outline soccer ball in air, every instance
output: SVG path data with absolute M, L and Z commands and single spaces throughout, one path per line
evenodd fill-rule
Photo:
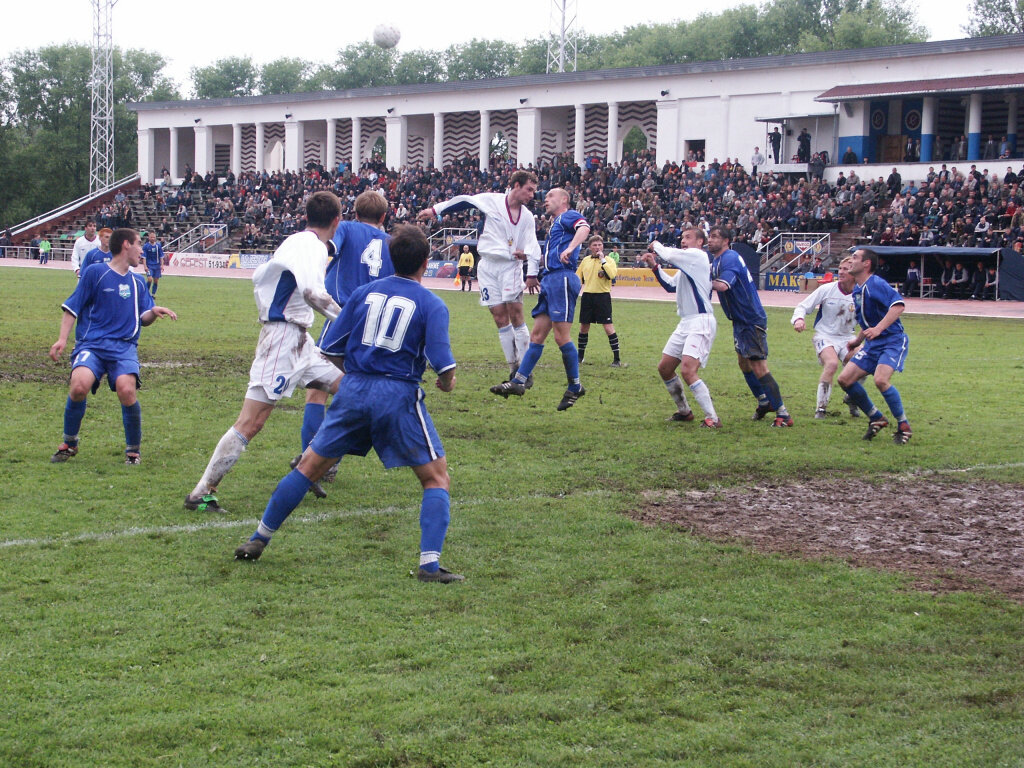
M 401 35 L 400 31 L 394 26 L 385 24 L 376 26 L 373 32 L 373 39 L 375 44 L 379 47 L 389 49 L 395 47 L 399 42 Z

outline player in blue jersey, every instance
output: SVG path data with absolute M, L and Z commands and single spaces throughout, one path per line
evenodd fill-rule
M 96 264 L 109 263 L 112 259 L 112 254 L 110 250 L 110 242 L 112 235 L 112 230 L 105 227 L 99 230 L 97 234 L 99 245 L 88 252 L 82 260 L 79 269 L 79 275 L 84 274 L 85 269 L 89 266 Z
M 554 188 L 547 193 L 544 204 L 546 213 L 553 217 L 544 252 L 540 259 L 530 258 L 528 262 L 526 285 L 531 292 L 539 285 L 541 290 L 538 302 L 532 313 L 534 323 L 530 336 L 530 344 L 516 371 L 509 380 L 490 388 L 491 392 L 507 398 L 511 395 L 522 396 L 526 391 L 529 378 L 542 355 L 545 340 L 553 328 L 569 384 L 556 410 L 563 411 L 573 406 L 578 398 L 585 394 L 579 375 L 579 356 L 570 336 L 577 298 L 583 285 L 576 273 L 580 245 L 589 237 L 590 226 L 581 214 L 569 208 L 570 194 L 561 188 Z
M 158 289 L 158 282 L 162 273 L 162 267 L 164 255 L 162 244 L 157 241 L 156 236 L 156 232 L 151 230 L 148 234 L 147 242 L 143 246 L 143 253 L 147 275 L 147 285 L 154 298 Z
M 785 406 L 777 383 L 768 370 L 767 317 L 760 301 L 754 281 L 740 255 L 729 247 L 731 232 L 723 227 L 712 227 L 708 234 L 708 250 L 713 258 L 711 266 L 712 288 L 717 291 L 725 315 L 733 324 L 734 343 L 740 368 L 751 391 L 758 402 L 753 420 L 760 420 L 772 410 L 776 413 L 773 427 L 792 427 L 793 420 Z
M 291 396 L 297 386 L 322 390 L 325 394 L 336 392 L 340 377 L 337 368 L 318 353 L 308 331 L 314 322 L 314 311 L 333 319 L 340 310 L 325 288 L 323 281 L 334 234 L 340 218 L 341 203 L 332 192 L 317 191 L 306 202 L 307 227 L 304 231 L 290 235 L 277 249 L 272 258 L 253 272 L 254 294 L 262 327 L 242 407 L 235 423 L 221 437 L 200 480 L 184 501 L 185 508 L 194 511 L 224 511 L 216 495 L 217 487 L 261 429 L 280 400 Z
M 52 360 L 58 361 L 66 346 L 71 327 L 75 325 L 75 342 L 68 398 L 65 405 L 63 442 L 50 460 L 54 463 L 64 462 L 77 455 L 80 425 L 85 414 L 87 396 L 90 391 L 95 394 L 104 375 L 120 400 L 126 441 L 125 462 L 129 465 L 140 464 L 141 410 L 135 394 L 139 384 L 138 340 L 141 326 L 148 326 L 161 317 L 176 319 L 176 314 L 169 309 L 155 305 L 140 276 L 130 271 L 138 265 L 143 248 L 138 233 L 131 229 L 117 229 L 109 238 L 112 255 L 111 262 L 81 267 L 81 278 L 74 292 L 62 306 L 64 312 L 58 339 L 48 352 Z
M 863 341 L 864 345 L 845 366 L 839 377 L 839 383 L 850 398 L 869 417 L 869 428 L 862 439 L 871 440 L 888 425 L 888 421 L 871 401 L 860 381 L 870 373 L 898 424 L 892 440 L 898 445 L 905 445 L 912 435 L 899 392 L 890 382 L 894 372 L 903 370 L 909 347 L 908 338 L 899 319 L 905 308 L 904 298 L 885 280 L 874 273 L 878 265 L 878 255 L 868 250 L 856 250 L 852 256 L 849 269 L 857 284 L 852 291 L 858 322 L 863 330 L 847 345 L 852 352 Z
M 464 579 L 440 567 L 439 560 L 450 517 L 449 479 L 443 446 L 423 403 L 425 395 L 420 386 L 428 362 L 437 374 L 436 387 L 447 393 L 455 388 L 455 366 L 448 335 L 448 310 L 443 302 L 420 284 L 430 255 L 426 236 L 416 226 L 402 225 L 395 230 L 389 243 L 396 274 L 357 288 L 322 341 L 322 352 L 346 372 L 323 424 L 296 468 L 277 485 L 253 537 L 235 550 L 235 559 L 258 560 L 274 533 L 301 501 L 312 483 L 343 455 L 365 456 L 372 447 L 386 468 L 410 466 L 423 487 L 420 514 L 421 539 L 418 578 L 422 581 L 448 583 Z
M 356 221 L 340 221 L 333 237 L 334 253 L 327 266 L 325 278 L 325 288 L 337 304 L 343 308 L 353 290 L 371 281 L 394 274 L 388 246 L 389 237 L 382 229 L 388 213 L 388 204 L 382 193 L 366 190 L 355 199 Z M 305 450 L 323 422 L 327 398 L 327 391 L 307 388 L 301 435 L 301 452 Z M 311 488 L 316 496 L 327 495 L 316 482 Z M 324 481 L 333 482 L 336 472 L 335 466 L 324 477 Z M 321 341 L 329 329 L 331 320 L 327 320 L 321 333 Z M 298 456 L 291 464 L 292 469 L 298 464 Z

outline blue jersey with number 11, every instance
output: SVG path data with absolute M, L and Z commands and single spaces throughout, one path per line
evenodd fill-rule
M 443 301 L 417 282 L 408 278 L 393 275 L 357 288 L 351 295 L 340 317 L 325 330 L 319 346 L 325 355 L 344 358 L 346 372 L 377 375 L 418 384 L 422 380 L 427 362 L 439 374 L 455 366 L 448 333 L 449 313 Z
M 340 306 L 344 307 L 351 293 L 357 288 L 374 280 L 393 275 L 394 271 L 388 247 L 389 235 L 376 227 L 359 221 L 342 221 L 338 226 L 333 238 L 336 254 L 327 267 L 325 279 L 326 289 Z

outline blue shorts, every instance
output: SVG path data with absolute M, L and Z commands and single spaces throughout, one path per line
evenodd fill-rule
M 320 456 L 334 458 L 350 455 L 366 456 L 372 446 L 386 468 L 424 465 L 445 455 L 439 436 L 423 403 L 425 394 L 417 384 L 371 375 L 353 373 L 344 376 L 322 424 L 310 446 Z
M 154 279 L 160 279 L 161 275 L 161 266 L 159 263 L 155 266 L 147 263 L 147 267 L 150 277 Z
M 902 333 L 883 338 L 866 341 L 862 349 L 857 352 L 851 360 L 857 366 L 868 373 L 874 373 L 878 365 L 883 364 L 891 367 L 898 372 L 902 372 L 909 350 L 909 340 L 906 334 Z
M 108 384 L 111 391 L 116 391 L 116 379 L 122 375 L 134 375 L 136 382 L 136 388 L 140 388 L 140 367 L 138 362 L 137 355 L 130 358 L 111 357 L 91 349 L 76 347 L 72 359 L 72 371 L 79 367 L 87 367 L 94 375 L 96 379 L 91 389 L 93 395 L 97 392 L 104 374 L 107 376 Z
M 582 284 L 579 278 L 574 272 L 567 269 L 557 269 L 546 274 L 540 279 L 541 290 L 538 302 L 532 312 L 534 319 L 543 313 L 548 316 L 552 322 L 572 322 L 574 317 L 577 298 L 582 288 Z
M 768 349 L 766 329 L 756 326 L 733 324 L 734 347 L 739 355 L 750 360 L 766 360 L 768 356 Z

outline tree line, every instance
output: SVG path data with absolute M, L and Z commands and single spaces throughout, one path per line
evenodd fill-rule
M 191 70 L 189 90 L 183 94 L 165 73 L 167 61 L 159 54 L 134 49 L 114 51 L 115 175 L 128 175 L 136 169 L 137 117 L 126 109 L 127 102 L 217 98 L 495 78 L 544 73 L 547 60 L 547 39 L 533 39 L 523 44 L 474 39 L 450 45 L 442 51 L 383 49 L 366 42 L 340 48 L 333 62 L 322 63 L 296 58 L 283 58 L 261 65 L 246 57 L 225 58 Z M 608 35 L 582 34 L 578 40 L 578 70 L 660 65 L 901 44 L 926 40 L 912 0 L 769 0 L 761 6 L 746 4 L 715 14 L 704 13 L 692 21 L 632 26 Z M 88 192 L 90 124 L 90 48 L 85 45 L 64 44 L 17 52 L 0 61 L 0 227 L 8 227 Z M 976 36 L 1024 31 L 1024 0 L 973 0 L 966 33 Z

